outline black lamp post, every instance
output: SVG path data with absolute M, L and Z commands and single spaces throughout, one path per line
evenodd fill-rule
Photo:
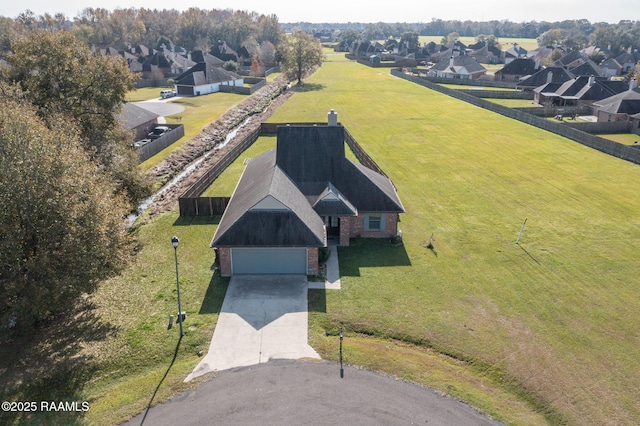
M 342 378 L 344 377 L 343 360 L 343 328 L 341 328 L 340 331 L 340 377 Z
M 180 337 L 184 336 L 183 329 L 183 316 L 181 308 L 180 289 L 178 270 L 178 264 L 177 251 L 179 240 L 177 236 L 174 236 L 170 239 L 174 249 L 176 272 L 177 293 L 178 299 L 178 319 L 180 330 Z

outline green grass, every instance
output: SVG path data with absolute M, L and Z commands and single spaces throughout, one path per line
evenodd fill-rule
M 270 118 L 274 123 L 323 119 L 332 107 L 349 130 L 394 181 L 408 213 L 401 216 L 407 261 L 390 265 L 388 250 L 362 252 L 358 246 L 340 249 L 343 290 L 326 294 L 327 326 L 313 325 L 321 330 L 340 324 L 353 331 L 422 342 L 461 359 L 496 369 L 491 375 L 506 377 L 536 410 L 543 406 L 551 422 L 567 421 L 576 424 L 636 423 L 640 422 L 639 391 L 635 373 L 640 370 L 638 276 L 636 256 L 640 248 L 640 188 L 628 184 L 640 178 L 640 168 L 554 135 L 389 76 L 386 72 L 351 64 L 326 63 L 308 82 L 310 90 L 296 94 Z M 515 424 L 519 421 L 489 405 L 481 408 Z M 513 244 L 525 217 L 528 221 L 519 245 Z M 435 252 L 424 248 L 431 233 L 435 232 Z
M 187 389 L 195 384 L 184 384 L 183 380 L 199 361 L 198 351 L 207 351 L 228 282 L 212 271 L 214 253 L 208 246 L 218 221 L 213 219 L 182 220 L 175 211 L 161 216 L 141 228 L 137 236 L 139 252 L 130 267 L 120 276 L 103 283 L 97 292 L 86 301 L 93 308 L 75 317 L 65 318 L 47 329 L 45 333 L 16 340 L 9 345 L 5 341 L 0 347 L 0 375 L 5 399 L 16 401 L 88 401 L 91 407 L 84 417 L 75 413 L 62 417 L 57 414 L 38 413 L 35 417 L 4 417 L 7 423 L 42 424 L 79 424 L 114 425 L 147 408 L 155 391 L 154 404 L 180 391 Z M 169 316 L 177 314 L 177 297 L 174 252 L 170 239 L 175 234 L 181 239 L 178 251 L 182 309 L 186 312 L 185 333 L 174 361 L 179 333 L 177 325 L 167 330 Z
M 503 38 L 498 38 L 499 43 L 502 45 L 502 49 L 506 50 L 512 47 L 513 43 L 516 43 L 522 47 L 527 50 L 535 50 L 538 46 L 536 39 L 520 38 L 511 38 L 505 37 Z M 432 41 L 439 44 L 444 36 L 420 36 L 419 39 L 421 44 L 428 43 Z M 469 36 L 463 36 L 458 39 L 466 45 L 476 44 L 476 38 Z
M 178 149 L 185 143 L 198 134 L 210 123 L 218 118 L 230 108 L 244 100 L 247 96 L 231 93 L 215 93 L 196 97 L 180 97 L 170 102 L 183 106 L 185 110 L 177 114 L 166 117 L 168 124 L 183 124 L 185 129 L 185 136 L 178 141 L 141 164 L 142 170 L 149 170 L 168 157 L 171 152 Z
M 491 98 L 490 101 L 497 104 L 505 106 L 510 108 L 514 108 L 527 107 L 527 108 L 534 107 L 542 107 L 536 104 L 531 100 L 523 99 L 503 99 Z
M 146 88 L 142 88 L 136 89 L 128 93 L 126 97 L 126 102 L 136 102 L 160 98 L 160 91 L 166 88 L 164 87 L 148 87 Z
M 254 158 L 271 149 L 275 149 L 276 141 L 275 136 L 262 136 L 256 141 L 235 160 L 201 195 L 204 197 L 230 197 L 232 194 L 245 167 L 245 160 Z
M 626 134 L 599 134 L 598 136 L 620 143 L 626 145 L 631 145 L 640 144 L 640 135 L 630 133 Z

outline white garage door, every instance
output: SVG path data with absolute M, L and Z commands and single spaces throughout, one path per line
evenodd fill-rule
M 232 274 L 307 274 L 307 252 L 306 248 L 234 248 L 231 250 L 232 264 Z

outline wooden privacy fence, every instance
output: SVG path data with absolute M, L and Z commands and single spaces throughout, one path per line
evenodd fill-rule
M 166 126 L 172 129 L 172 130 L 164 134 L 158 138 L 140 147 L 134 148 L 138 156 L 139 162 L 143 162 L 169 146 L 184 136 L 184 125 L 180 124 L 162 124 Z
M 239 157 L 241 153 L 257 140 L 259 136 L 276 134 L 278 126 L 284 125 L 288 123 L 261 123 L 260 127 L 245 136 L 229 150 L 222 155 L 219 160 L 185 191 L 179 198 L 179 204 L 180 216 L 204 216 L 221 215 L 230 201 L 230 197 L 199 197 L 229 165 Z M 357 159 L 365 166 L 387 177 L 384 172 L 366 152 L 349 132 L 344 127 L 345 142 L 355 154 Z M 294 123 L 298 125 L 309 125 L 326 126 L 328 123 Z
M 230 197 L 201 197 L 185 198 L 181 197 L 179 200 L 180 216 L 209 216 L 222 215 L 224 212 L 229 202 Z
M 195 199 L 207 189 L 216 178 L 232 163 L 239 157 L 242 152 L 258 139 L 260 135 L 260 127 L 248 134 L 221 156 L 219 160 L 185 191 L 180 198 L 180 212 L 181 216 L 191 216 L 182 213 L 183 209 L 183 199 L 186 211 L 196 211 L 195 206 L 193 209 L 187 208 L 188 199 Z
M 549 120 L 529 114 L 529 113 L 507 107 L 455 90 L 437 84 L 420 77 L 406 74 L 400 69 L 392 69 L 391 74 L 395 76 L 415 83 L 474 105 L 520 121 L 565 137 L 581 144 L 635 164 L 640 164 L 640 150 L 579 130 L 563 122 Z

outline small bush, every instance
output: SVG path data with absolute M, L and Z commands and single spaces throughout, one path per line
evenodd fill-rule
M 401 235 L 396 235 L 390 238 L 391 245 L 398 246 L 403 244 L 403 240 Z
M 326 263 L 326 262 L 330 256 L 331 251 L 331 247 L 321 247 L 319 250 L 318 257 L 319 263 Z

